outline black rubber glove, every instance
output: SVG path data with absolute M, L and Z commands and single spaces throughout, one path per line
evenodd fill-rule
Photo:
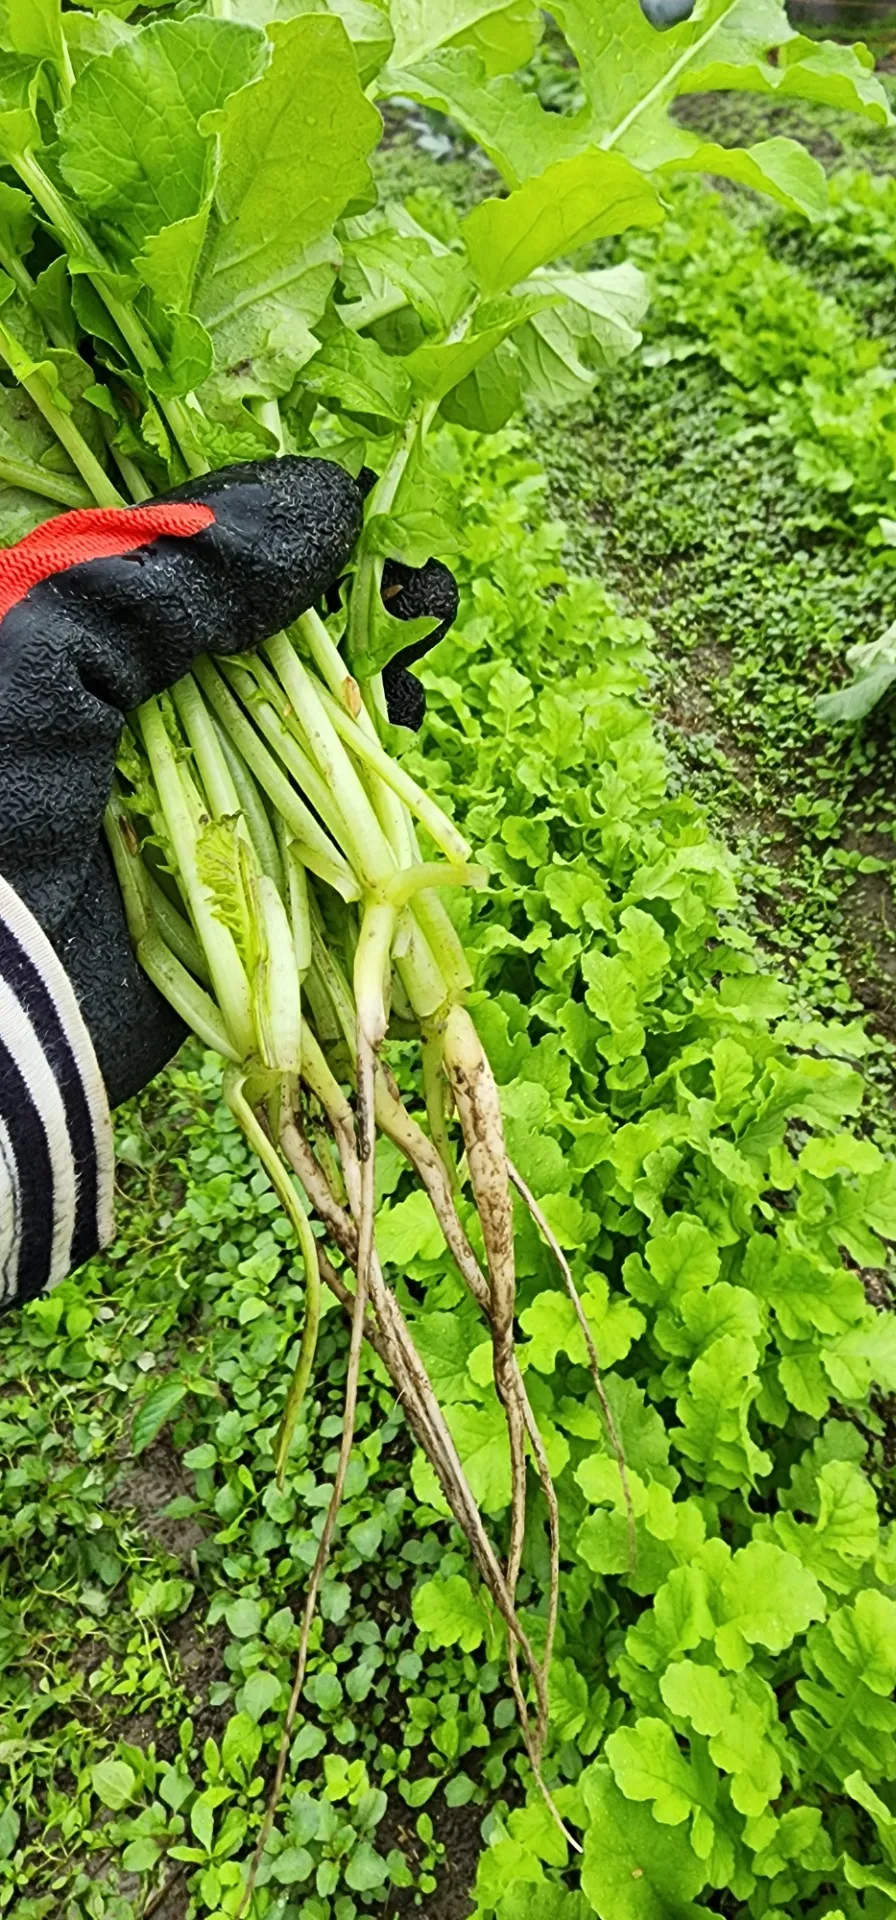
M 220 471 L 144 507 L 61 514 L 0 558 L 0 873 L 31 912 L 61 958 L 93 1042 L 111 1105 L 144 1086 L 174 1054 L 184 1034 L 180 1022 L 143 974 L 134 957 L 102 826 L 124 714 L 180 677 L 200 654 L 240 652 L 268 637 L 318 600 L 344 567 L 361 527 L 361 494 L 352 478 L 329 462 L 288 457 Z
M 395 655 L 383 670 L 383 684 L 389 718 L 395 724 L 419 731 L 426 711 L 426 695 L 422 682 L 408 669 L 440 641 L 452 625 L 458 611 L 458 592 L 455 578 L 447 566 L 432 558 L 420 569 L 411 569 L 395 561 L 387 561 L 384 568 L 381 593 L 384 603 L 395 617 L 408 621 L 424 614 L 438 619 L 439 625 L 428 635 Z
M 399 620 L 410 620 L 422 616 L 433 617 L 440 623 L 428 636 L 399 651 L 385 667 L 382 676 L 388 716 L 392 723 L 417 731 L 421 726 L 426 712 L 426 694 L 421 682 L 409 669 L 444 637 L 455 620 L 458 609 L 457 583 L 449 567 L 431 557 L 421 568 L 411 568 L 395 560 L 385 560 L 380 593 L 388 611 Z M 378 478 L 369 467 L 361 467 L 357 484 L 365 500 Z

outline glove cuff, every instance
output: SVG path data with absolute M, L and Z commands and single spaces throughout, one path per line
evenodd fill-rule
M 0 1311 L 53 1286 L 112 1238 L 114 1159 L 109 1108 L 94 1049 L 71 983 L 46 936 L 12 888 L 0 876 Z

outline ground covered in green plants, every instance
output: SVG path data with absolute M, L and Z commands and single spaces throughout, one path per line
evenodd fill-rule
M 812 134 L 834 171 L 830 219 L 812 235 L 738 197 L 689 184 L 639 257 L 655 288 L 643 355 L 609 372 L 594 401 L 549 433 L 442 444 L 467 531 L 462 621 L 427 669 L 431 718 L 412 758 L 451 799 L 493 874 L 466 930 L 477 967 L 476 1014 L 502 1086 L 511 1151 L 574 1263 L 627 1456 L 635 1536 L 566 1299 L 537 1233 L 519 1218 L 521 1355 L 560 1492 L 566 1574 L 548 1773 L 583 1860 L 567 1850 L 530 1784 L 495 1628 L 374 1361 L 366 1362 L 359 1436 L 277 1830 L 255 1903 L 259 1920 L 387 1920 L 419 1909 L 441 1920 L 651 1920 L 701 1913 L 883 1920 L 896 1898 L 894 1469 L 889 1397 L 896 1389 L 885 1245 L 896 1237 L 896 1176 L 888 1145 L 889 1060 L 860 1015 L 892 1033 L 893 732 L 885 711 L 860 734 L 819 726 L 813 700 L 841 676 L 844 647 L 893 618 L 896 580 L 878 522 L 894 517 L 895 191 L 825 117 Z M 335 1308 L 325 1322 L 314 1392 L 285 1493 L 273 1486 L 271 1453 L 302 1304 L 287 1228 L 217 1096 L 215 1063 L 190 1054 L 121 1121 L 120 1240 L 110 1256 L 0 1329 L 0 1511 L 8 1550 L 0 1577 L 0 1762 L 12 1790 L 0 1823 L 0 1908 L 22 1920 L 172 1920 L 234 1913 L 276 1755 L 303 1595 L 336 1460 L 346 1339 Z M 506 1452 L 488 1393 L 488 1352 L 430 1220 L 390 1152 L 380 1152 L 380 1238 L 482 1507 L 498 1531 L 509 1500 Z M 427 123 L 428 152 L 399 139 L 390 164 L 469 192 L 470 169 Z M 533 1635 L 544 1629 L 544 1532 L 536 1524 L 520 1594 Z

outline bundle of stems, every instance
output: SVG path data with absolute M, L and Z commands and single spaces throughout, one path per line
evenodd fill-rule
M 202 661 L 170 693 L 145 703 L 126 727 L 105 825 L 136 950 L 146 972 L 194 1032 L 223 1058 L 225 1095 L 291 1221 L 304 1265 L 306 1314 L 275 1452 L 281 1478 L 313 1368 L 323 1285 L 335 1294 L 352 1323 L 343 1434 L 333 1492 L 308 1589 L 296 1674 L 271 1800 L 243 1903 L 247 1903 L 281 1789 L 323 1570 L 330 1549 L 351 1453 L 362 1342 L 368 1338 L 380 1356 L 506 1629 L 510 1676 L 531 1763 L 538 1782 L 548 1720 L 548 1679 L 556 1627 L 560 1551 L 557 1503 L 545 1449 L 514 1351 L 515 1284 L 511 1184 L 516 1186 L 558 1259 L 589 1345 L 593 1375 L 623 1475 L 624 1463 L 601 1384 L 592 1340 L 568 1267 L 528 1189 L 508 1161 L 495 1080 L 464 1000 L 472 982 L 464 951 L 441 897 L 443 887 L 485 885 L 459 829 L 383 745 L 385 707 L 381 678 L 358 684 L 320 613 L 312 609 L 255 653 Z M 453 1258 L 491 1333 L 496 1388 L 507 1421 L 512 1483 L 510 1523 L 503 1559 L 489 1535 L 397 1297 L 376 1254 L 373 1159 L 377 1130 L 400 1148 L 428 1196 Z M 81 477 L 60 482 L 44 467 L 6 477 L 62 505 L 143 500 L 151 493 L 137 465 L 110 442 L 124 494 L 6 326 L 0 348 Z M 63 250 L 76 256 L 138 365 L 150 379 L 160 364 L 157 348 L 134 307 L 123 304 L 97 244 L 30 152 L 15 163 Z M 515 1605 L 525 1532 L 528 1460 L 547 1504 L 551 1567 L 543 1648 L 537 1654 Z M 356 567 L 347 617 L 354 657 L 361 657 L 379 600 L 383 564 L 368 552 Z M 387 515 L 408 461 L 417 454 L 435 408 L 420 403 L 377 484 L 367 510 Z M 405 1104 L 381 1054 L 393 1011 L 402 1034 L 419 1038 L 418 1097 Z M 190 397 L 160 402 L 182 466 L 194 477 L 208 470 L 196 433 L 197 403 Z M 459 1210 L 468 1185 L 481 1224 L 485 1263 L 474 1252 Z M 284 445 L 276 401 L 260 409 L 273 444 Z M 17 289 L 30 302 L 35 290 L 26 266 L 14 263 Z M 463 1155 L 454 1161 L 451 1115 L 459 1122 Z M 306 1204 L 316 1215 L 334 1258 L 312 1231 Z M 432 844 L 432 858 L 421 854 L 418 832 Z

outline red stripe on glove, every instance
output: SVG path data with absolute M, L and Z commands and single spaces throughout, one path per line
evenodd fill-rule
M 75 510 L 50 519 L 0 555 L 0 620 L 35 586 L 42 581 L 83 562 L 127 554 L 163 536 L 187 538 L 214 523 L 213 509 L 201 503 L 162 502 L 126 508 L 99 508 Z

